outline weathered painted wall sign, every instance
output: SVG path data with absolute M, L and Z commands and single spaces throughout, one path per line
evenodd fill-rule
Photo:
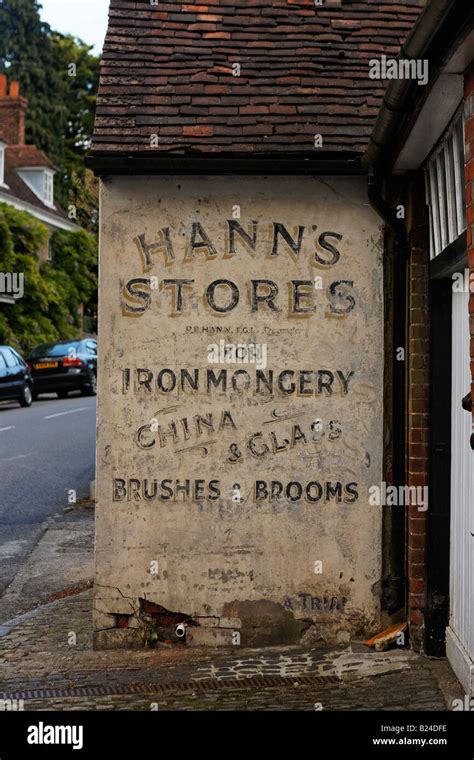
M 100 285 L 100 352 L 98 425 L 96 629 L 107 614 L 128 614 L 141 598 L 199 619 L 241 615 L 243 637 L 246 625 L 267 626 L 272 641 L 272 615 L 316 624 L 327 638 L 377 624 L 381 545 L 381 508 L 369 505 L 368 488 L 381 480 L 382 432 L 383 324 L 381 246 L 379 223 L 367 202 L 362 178 L 226 177 L 109 178 L 103 183 Z

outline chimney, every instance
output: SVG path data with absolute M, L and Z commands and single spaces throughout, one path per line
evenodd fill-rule
M 11 81 L 8 95 L 7 93 L 7 80 L 5 74 L 0 74 L 0 133 L 7 144 L 12 145 L 25 145 L 25 117 L 27 106 L 27 100 L 20 96 L 19 82 L 15 81 Z

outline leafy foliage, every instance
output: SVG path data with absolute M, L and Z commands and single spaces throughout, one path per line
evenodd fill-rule
M 62 89 L 61 76 L 55 65 L 53 48 L 48 25 L 41 22 L 39 14 L 40 4 L 35 0 L 0 0 L 0 71 L 6 74 L 10 80 L 19 79 L 21 94 L 29 99 L 27 132 L 28 141 L 36 144 L 55 160 L 62 155 L 61 143 L 67 122 L 67 109 L 59 97 Z
M 76 232 L 58 231 L 53 234 L 50 241 L 52 262 L 41 261 L 39 256 L 48 244 L 48 229 L 33 217 L 6 204 L 0 203 L 0 272 L 24 273 L 24 296 L 12 305 L 0 304 L 0 343 L 8 343 L 26 354 L 38 343 L 78 337 L 81 322 L 79 304 L 85 304 L 86 313 L 92 315 L 96 309 L 97 273 L 97 249 L 95 236 L 83 230 Z
M 0 73 L 6 73 L 10 81 L 17 79 L 20 83 L 20 92 L 29 100 L 26 122 L 27 142 L 35 144 L 47 154 L 59 170 L 56 180 L 56 197 L 64 208 L 72 201 L 73 177 L 76 185 L 84 181 L 84 156 L 90 144 L 93 126 L 95 100 L 99 75 L 99 59 L 91 53 L 91 47 L 70 35 L 63 35 L 50 29 L 48 24 L 41 21 L 39 12 L 41 5 L 37 0 L 0 0 Z
M 99 209 L 99 191 L 98 182 L 91 170 L 86 168 L 81 176 L 79 173 L 73 172 L 71 179 L 70 204 L 73 204 L 76 210 L 76 214 L 74 221 L 79 225 L 98 235 Z
M 10 81 L 19 80 L 21 94 L 29 100 L 26 121 L 26 142 L 36 145 L 46 153 L 59 170 L 55 180 L 55 198 L 64 209 L 73 203 L 76 208 L 76 223 L 93 233 L 97 233 L 98 205 L 97 183 L 91 172 L 84 167 L 84 157 L 90 144 L 94 117 L 95 96 L 98 84 L 99 62 L 86 44 L 72 36 L 57 33 L 40 20 L 41 3 L 36 0 L 0 0 L 0 73 L 5 73 Z M 0 304 L 0 342 L 10 343 L 26 353 L 39 342 L 76 337 L 82 324 L 78 309 L 83 303 L 85 316 L 94 317 L 96 311 L 97 269 L 97 242 L 95 236 L 84 231 L 73 233 L 57 231 L 48 242 L 49 231 L 33 217 L 0 203 L 0 272 L 23 273 L 25 280 L 25 296 L 13 305 Z M 52 252 L 52 263 L 45 262 L 48 243 Z

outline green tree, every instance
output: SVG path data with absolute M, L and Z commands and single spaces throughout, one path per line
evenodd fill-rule
M 36 0 L 0 0 L 0 71 L 7 74 L 9 80 L 19 80 L 21 93 L 28 98 L 27 129 L 27 140 L 45 151 L 55 163 L 61 164 L 63 156 L 63 145 L 67 124 L 67 106 L 62 101 L 63 84 L 60 73 L 55 66 L 55 54 L 51 37 L 49 26 L 40 20 L 39 10 L 41 6 Z
M 95 101 L 99 75 L 99 59 L 91 54 L 91 47 L 70 35 L 63 35 L 51 30 L 50 26 L 40 20 L 41 4 L 36 0 L 0 0 L 0 73 L 6 73 L 9 79 L 19 81 L 21 93 L 29 100 L 26 124 L 27 142 L 34 143 L 48 155 L 58 169 L 56 180 L 57 199 L 65 207 L 71 200 L 73 181 L 81 183 L 84 177 L 84 156 L 89 147 L 93 128 Z
M 70 154 L 70 160 L 76 162 L 76 169 L 79 165 L 78 158 L 82 158 L 89 148 L 94 124 L 95 105 L 99 76 L 99 59 L 90 52 L 92 48 L 80 40 L 69 35 L 63 35 L 56 32 L 50 32 L 50 38 L 52 43 L 54 59 L 57 70 L 60 74 L 63 85 L 64 104 L 67 111 L 66 147 Z
M 0 203 L 0 271 L 22 273 L 24 277 L 24 296 L 11 305 L 0 304 L 0 343 L 8 343 L 27 353 L 37 344 L 50 341 L 78 337 L 81 323 L 79 307 L 83 303 L 86 314 L 93 315 L 96 310 L 97 276 L 97 248 L 95 236 L 83 230 L 76 232 L 57 231 L 51 237 L 52 263 L 41 262 L 38 256 L 48 237 L 48 229 L 33 217 L 6 204 Z
M 71 189 L 69 197 L 70 201 L 74 206 L 76 210 L 76 216 L 75 220 L 78 225 L 98 235 L 99 207 L 99 187 L 98 182 L 92 171 L 86 168 L 82 174 L 73 172 L 71 179 Z
M 99 59 L 90 53 L 91 47 L 69 35 L 62 35 L 56 32 L 51 32 L 51 39 L 56 70 L 60 73 L 62 85 L 62 102 L 67 114 L 67 121 L 63 136 L 61 164 L 63 171 L 62 178 L 63 186 L 69 202 L 79 205 L 78 198 L 83 195 L 81 224 L 94 231 L 97 222 L 98 192 L 96 179 L 89 173 L 87 178 L 84 163 L 84 156 L 90 147 L 95 115 L 95 104 L 99 78 Z

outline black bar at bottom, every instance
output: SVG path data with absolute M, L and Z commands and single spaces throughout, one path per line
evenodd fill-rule
M 251 751 L 253 756 L 258 752 L 284 751 L 282 741 L 293 754 L 311 751 L 311 757 L 328 757 L 333 750 L 339 756 L 426 758 L 451 758 L 473 760 L 474 713 L 465 708 L 457 712 L 375 712 L 361 711 L 255 712 L 247 711 L 225 712 L 171 712 L 167 711 L 133 712 L 34 712 L 0 713 L 0 760 L 19 760 L 25 757 L 52 758 L 96 758 L 100 753 L 107 757 L 122 758 L 167 754 L 194 756 L 196 752 L 219 757 L 244 757 Z M 50 740 L 70 740 L 69 744 L 62 743 L 50 744 Z

